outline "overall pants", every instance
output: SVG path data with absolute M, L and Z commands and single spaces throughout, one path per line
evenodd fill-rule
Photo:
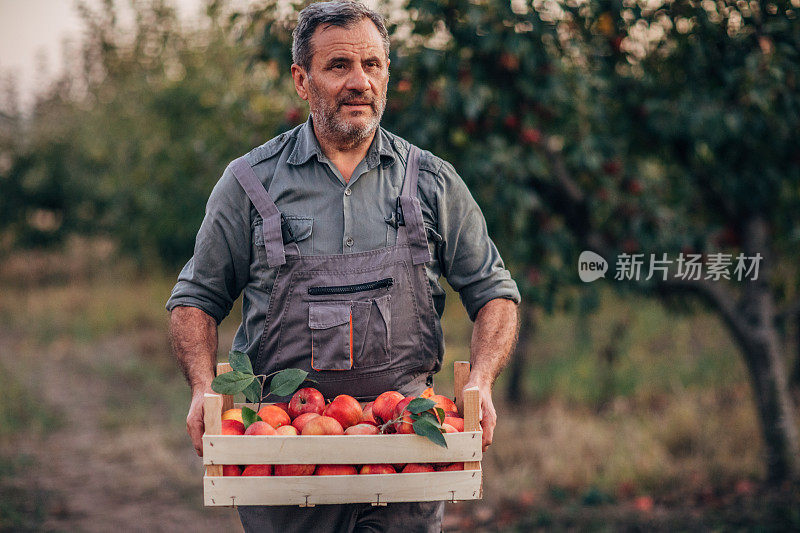
M 397 390 L 406 395 L 419 394 L 441 366 L 443 348 L 425 266 L 430 256 L 419 200 L 416 196 L 420 149 L 410 146 L 401 196 L 398 200 L 400 224 L 395 245 L 366 252 L 319 256 L 301 256 L 295 242 L 284 243 L 280 212 L 244 157 L 231 163 L 231 169 L 263 220 L 263 231 L 268 267 L 277 269 L 264 329 L 253 365 L 256 374 L 267 374 L 285 368 L 300 368 L 307 371 L 326 399 L 345 393 L 361 400 L 371 400 L 384 391 Z M 239 514 L 246 531 L 394 531 L 415 532 L 440 531 L 443 502 L 390 504 L 385 507 L 373 507 L 369 504 L 341 505 L 323 505 L 312 508 L 289 506 L 240 506 Z

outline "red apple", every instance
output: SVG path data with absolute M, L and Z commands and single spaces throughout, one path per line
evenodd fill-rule
M 242 472 L 241 476 L 268 476 L 272 475 L 272 465 L 257 464 L 255 465 L 247 465 Z
M 292 424 L 299 433 L 301 433 L 305 425 L 308 421 L 312 419 L 321 416 L 316 413 L 304 413 L 293 420 Z
M 275 465 L 274 474 L 276 476 L 304 476 L 313 475 L 316 465 L 310 464 L 311 465 L 301 464 L 287 464 L 283 465 Z
M 410 463 L 405 466 L 402 470 L 402 473 L 416 473 L 431 472 L 435 471 L 434 467 L 430 464 Z
M 272 404 L 273 405 L 280 408 L 286 412 L 288 416 L 289 412 L 288 407 L 289 406 L 288 402 L 281 402 Z
M 244 434 L 247 435 L 275 435 L 275 429 L 267 423 L 263 421 L 256 421 L 251 424 L 246 430 Z
M 448 424 L 454 428 L 458 432 L 464 432 L 464 422 L 463 418 L 450 416 L 446 416 L 444 420 L 443 424 Z
M 323 395 L 317 390 L 312 388 L 307 387 L 299 390 L 293 395 L 289 403 L 288 409 L 288 413 L 293 420 L 300 415 L 306 413 L 313 413 L 322 414 L 325 407 L 325 403 Z
M 397 473 L 395 469 L 392 465 L 388 464 L 368 464 L 361 467 L 359 474 L 392 474 Z
M 379 431 L 378 427 L 374 425 L 366 423 L 360 423 L 355 425 L 351 426 L 344 430 L 344 435 L 377 435 Z
M 351 426 L 358 424 L 362 416 L 362 409 L 358 401 L 350 395 L 340 395 L 335 397 L 333 401 L 325 408 L 323 415 L 331 417 L 335 419 L 346 429 Z
M 404 399 L 403 395 L 396 391 L 387 391 L 378 396 L 374 402 L 372 408 L 373 417 L 380 423 L 384 423 L 392 419 L 397 403 Z
M 398 402 L 394 410 L 393 418 L 400 418 L 402 415 L 402 419 L 394 424 L 395 431 L 399 434 L 414 434 L 412 423 L 411 414 L 405 407 L 416 397 L 409 396 Z
M 437 471 L 463 471 L 464 469 L 464 463 L 462 462 L 458 462 L 454 463 L 451 463 L 446 466 L 441 467 L 437 467 Z
M 359 473 L 354 465 L 337 464 L 335 465 L 318 465 L 313 475 L 355 475 Z
M 362 411 L 362 415 L 360 423 L 366 423 L 375 425 L 379 425 L 373 414 L 372 409 L 374 402 L 368 402 L 364 407 Z
M 222 471 L 224 476 L 242 476 L 242 469 L 237 465 L 223 465 Z
M 345 434 L 341 424 L 335 419 L 331 417 L 322 415 L 322 416 L 314 417 L 305 424 L 301 433 L 303 435 L 340 435 Z
M 441 425 L 443 434 L 444 433 L 455 433 L 457 432 L 456 428 L 451 425 L 447 423 L 445 423 Z
M 270 425 L 275 429 L 282 426 L 287 425 L 291 423 L 289 416 L 284 410 L 274 405 L 265 405 L 257 413 L 262 420 Z
M 438 395 L 433 395 L 430 399 L 436 402 L 435 408 L 436 407 L 442 408 L 445 413 L 452 412 L 458 413 L 458 410 L 454 402 L 449 398 L 445 396 L 437 394 Z
M 243 423 L 237 420 L 231 419 L 222 420 L 221 435 L 245 435 L 245 428 Z
M 275 430 L 275 435 L 288 436 L 295 436 L 299 434 L 297 430 L 294 426 L 290 425 L 284 425 L 286 426 L 281 426 Z

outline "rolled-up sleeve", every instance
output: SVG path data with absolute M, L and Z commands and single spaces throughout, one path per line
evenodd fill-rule
M 489 237 L 484 216 L 468 189 L 466 185 L 450 164 L 445 162 L 439 171 L 436 199 L 438 206 L 438 229 L 442 236 L 440 255 L 442 273 L 453 288 L 458 292 L 471 320 L 474 320 L 479 310 L 489 301 L 498 298 L 510 299 L 516 303 L 520 303 L 520 295 L 517 285 L 506 268 L 495 245 Z
M 250 201 L 228 167 L 214 188 L 207 203 L 205 215 L 195 241 L 194 254 L 181 271 L 165 307 L 170 311 L 179 306 L 187 306 L 199 308 L 211 316 L 219 323 L 226 317 L 248 280 L 251 255 L 250 232 Z

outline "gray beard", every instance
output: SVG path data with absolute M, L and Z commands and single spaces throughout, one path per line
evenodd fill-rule
M 342 149 L 348 149 L 356 146 L 364 142 L 374 134 L 378 127 L 386 106 L 386 91 L 380 100 L 373 102 L 373 115 L 364 127 L 338 120 L 336 116 L 342 105 L 339 101 L 333 105 L 319 104 L 311 106 L 311 114 L 315 125 L 325 136 Z M 310 91 L 316 102 L 323 102 L 322 98 L 317 98 L 317 93 L 312 81 L 310 85 Z

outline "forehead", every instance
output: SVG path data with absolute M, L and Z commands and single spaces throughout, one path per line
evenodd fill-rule
M 363 57 L 377 56 L 383 58 L 386 54 L 382 37 L 374 23 L 369 18 L 363 18 L 359 21 L 346 27 L 332 26 L 320 26 L 316 28 L 311 40 L 313 54 L 311 62 L 326 61 L 334 57 L 345 56 L 365 58 Z

